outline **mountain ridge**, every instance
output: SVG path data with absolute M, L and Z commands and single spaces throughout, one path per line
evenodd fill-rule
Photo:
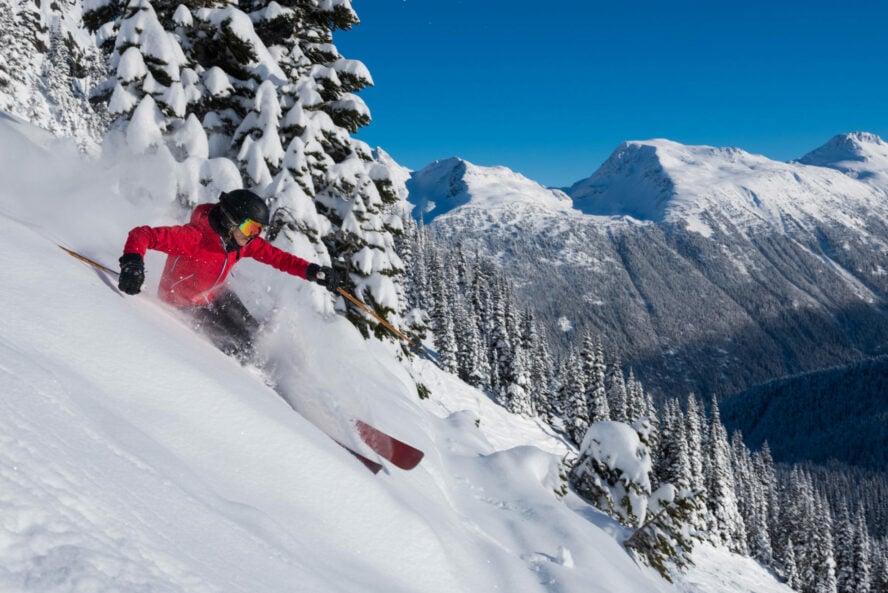
M 548 208 L 546 200 L 512 199 L 506 207 L 475 190 L 469 164 L 449 167 L 446 187 L 425 176 L 424 197 L 459 197 L 435 215 L 430 223 L 445 240 L 473 247 L 498 259 L 518 288 L 524 302 L 552 327 L 565 317 L 578 332 L 590 330 L 612 345 L 619 356 L 657 394 L 679 395 L 687 391 L 724 396 L 779 377 L 847 363 L 883 353 L 888 324 L 884 303 L 888 295 L 888 198 L 873 174 L 864 181 L 831 167 L 778 162 L 734 148 L 689 147 L 667 140 L 623 143 L 592 176 L 568 188 L 575 207 Z M 549 334 L 567 350 L 574 339 L 552 328 Z M 416 205 L 415 183 L 409 199 Z M 488 176 L 505 170 L 488 168 Z M 533 183 L 533 192 L 548 189 Z
M 560 190 L 545 187 L 526 177 L 503 166 L 487 167 L 475 165 L 456 156 L 447 159 L 436 161 L 413 173 L 407 183 L 411 202 L 415 209 L 414 216 L 428 222 L 462 207 L 489 209 L 511 207 L 517 204 L 530 205 L 558 212 L 566 212 L 571 210 L 570 198 Z

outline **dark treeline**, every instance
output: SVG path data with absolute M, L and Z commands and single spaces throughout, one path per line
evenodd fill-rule
M 713 398 L 708 407 L 693 394 L 655 404 L 631 368 L 627 370 L 589 333 L 559 357 L 545 336 L 550 334 L 517 299 L 515 290 L 493 260 L 438 242 L 431 231 L 407 219 L 399 250 L 404 260 L 411 330 L 435 345 L 442 367 L 483 391 L 513 413 L 541 418 L 579 450 L 567 463 L 573 491 L 594 503 L 602 501 L 602 490 L 619 483 L 625 488 L 623 501 L 595 505 L 635 530 L 633 549 L 668 578 L 668 565 L 685 566 L 694 541 L 705 541 L 751 557 L 776 571 L 792 588 L 805 593 L 888 593 L 888 526 L 885 476 L 874 471 L 866 475 L 848 466 L 777 466 L 766 442 L 760 450 L 750 451 L 738 430 L 729 436 Z M 603 420 L 624 423 L 636 430 L 650 464 L 647 475 L 628 478 L 580 447 L 590 425 Z M 645 501 L 651 511 L 646 522 L 639 523 L 629 507 L 632 499 Z M 663 491 L 670 492 L 665 504 Z

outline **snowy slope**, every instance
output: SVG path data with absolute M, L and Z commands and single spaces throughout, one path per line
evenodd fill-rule
M 362 340 L 355 329 L 329 309 L 319 288 L 244 264 L 235 282 L 257 312 L 269 312 L 263 347 L 271 362 L 266 373 L 239 366 L 190 330 L 184 320 L 149 296 L 123 297 L 105 276 L 67 256 L 53 244 L 60 241 L 112 265 L 128 228 L 138 222 L 159 223 L 185 218 L 168 197 L 164 164 L 151 159 L 92 162 L 30 128 L 0 120 L 0 170 L 6 183 L 0 189 L 0 329 L 0 591 L 255 592 L 534 592 L 786 592 L 753 563 L 715 551 L 700 550 L 700 566 L 674 587 L 636 565 L 617 543 L 625 534 L 610 520 L 571 495 L 561 502 L 553 494 L 563 444 L 532 421 L 512 417 L 473 389 L 427 365 L 401 366 L 386 345 Z M 392 469 L 374 476 L 289 404 L 336 431 L 357 415 L 427 450 L 425 461 L 412 473 Z M 411 373 L 433 390 L 430 401 L 417 399 Z M 149 284 L 155 284 L 162 259 L 148 258 Z M 266 385 L 275 382 L 283 397 Z

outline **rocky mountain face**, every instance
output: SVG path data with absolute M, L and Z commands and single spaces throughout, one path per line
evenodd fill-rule
M 795 163 L 781 163 L 736 149 L 683 145 L 663 140 L 623 143 L 592 176 L 563 191 L 547 189 L 506 169 L 478 167 L 457 159 L 438 162 L 414 174 L 408 184 L 415 210 L 447 240 L 496 256 L 519 287 L 521 294 L 566 346 L 579 341 L 577 334 L 589 329 L 620 355 L 624 368 L 633 368 L 648 388 L 661 395 L 681 395 L 689 391 L 725 396 L 778 377 L 844 364 L 884 353 L 888 328 L 885 301 L 888 296 L 888 183 L 881 183 L 888 168 L 885 146 L 875 135 L 853 134 L 837 138 Z

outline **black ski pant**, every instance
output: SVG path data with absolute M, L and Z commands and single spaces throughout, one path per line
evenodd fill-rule
M 259 324 L 250 313 L 237 295 L 231 291 L 223 291 L 209 305 L 187 309 L 194 322 L 195 327 L 202 333 L 209 337 L 216 347 L 226 354 L 236 356 L 243 364 L 254 360 L 254 341 L 255 335 L 259 328 Z

